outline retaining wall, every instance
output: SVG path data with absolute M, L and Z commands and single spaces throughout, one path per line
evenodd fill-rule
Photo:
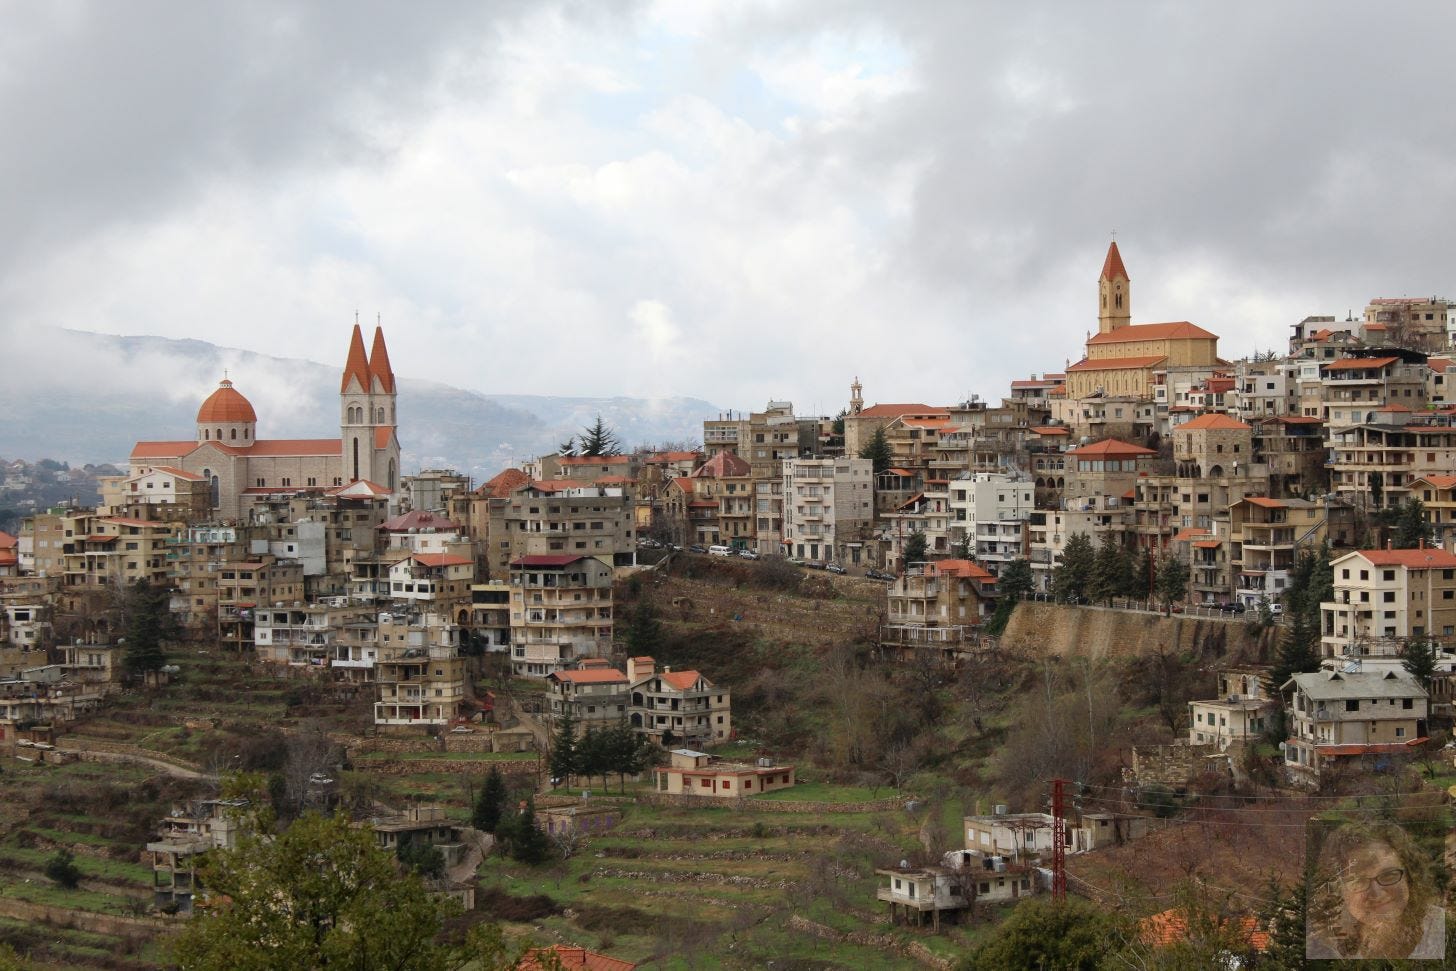
M 1246 619 L 1191 618 L 1179 615 L 1165 616 L 1103 607 L 1075 606 L 1026 601 L 1018 604 L 1000 641 L 1003 648 L 1036 656 L 1089 657 L 1133 656 L 1156 653 L 1160 647 L 1170 652 L 1214 656 L 1232 656 L 1254 661 L 1270 658 L 1280 630 L 1277 625 L 1251 635 Z

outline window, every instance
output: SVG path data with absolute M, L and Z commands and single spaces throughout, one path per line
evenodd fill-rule
M 1345 711 L 1350 712 L 1359 712 L 1359 701 L 1355 699 L 1345 700 Z
M 1413 709 L 1413 699 L 1409 698 L 1403 698 L 1402 701 L 1402 708 L 1405 710 L 1409 710 Z

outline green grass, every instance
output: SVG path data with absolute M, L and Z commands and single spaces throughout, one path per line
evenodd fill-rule
M 800 782 L 793 787 L 755 795 L 753 799 L 768 801 L 812 801 L 844 804 L 873 801 L 897 795 L 897 791 L 887 787 L 876 789 L 859 786 L 845 786 L 819 782 Z
M 539 753 L 531 752 L 368 752 L 354 756 L 354 762 L 359 763 L 382 761 L 480 761 L 484 762 L 499 761 L 535 761 Z

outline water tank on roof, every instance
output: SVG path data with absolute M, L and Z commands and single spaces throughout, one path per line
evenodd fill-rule
M 1008 815 L 1009 809 L 1007 804 L 996 804 L 993 808 L 993 814 L 997 816 L 1003 816 Z

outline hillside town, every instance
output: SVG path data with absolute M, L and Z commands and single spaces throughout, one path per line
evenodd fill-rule
M 629 448 L 599 419 L 558 453 L 532 457 L 480 483 L 449 469 L 403 470 L 397 408 L 404 411 L 382 326 L 348 335 L 339 387 L 339 426 L 314 439 L 279 439 L 228 377 L 201 403 L 189 438 L 142 427 L 127 470 L 99 478 L 99 504 L 66 502 L 23 516 L 15 534 L 0 533 L 0 746 L 6 778 L 127 764 L 214 783 L 177 800 L 125 857 L 151 884 L 135 901 L 134 921 L 207 921 L 230 906 L 202 861 L 250 846 L 286 806 L 339 810 L 377 848 L 424 874 L 432 900 L 509 923 L 499 867 L 568 866 L 613 836 L 662 811 L 652 833 L 728 808 L 748 818 L 767 805 L 833 817 L 855 784 L 873 783 L 856 810 L 918 822 L 854 873 L 875 892 L 846 903 L 896 957 L 940 967 L 977 953 L 1023 900 L 1077 895 L 1106 906 L 1092 862 L 1274 799 L 1291 813 L 1374 784 L 1438 806 L 1447 794 L 1410 779 L 1452 775 L 1448 736 L 1456 677 L 1456 404 L 1443 384 L 1456 342 L 1456 304 L 1441 298 L 1373 298 L 1358 320 L 1314 315 L 1289 325 L 1287 353 L 1223 358 L 1215 334 L 1190 321 L 1133 323 L 1131 277 L 1115 241 L 1096 280 L 1096 324 L 1073 364 L 1014 379 L 998 402 L 877 402 L 854 375 L 839 414 L 800 416 L 788 400 L 703 418 L 700 449 Z M 967 704 L 966 738 L 990 737 L 983 720 L 1006 719 L 1019 682 L 1084 693 L 1086 740 L 1028 761 L 1020 784 L 1006 768 L 969 803 L 933 802 L 956 832 L 934 841 L 920 803 L 959 769 L 928 722 L 899 731 L 889 712 L 875 715 L 885 739 L 860 741 L 850 723 L 828 747 L 782 727 L 803 688 L 774 687 L 726 650 L 685 650 L 745 631 L 785 631 L 802 600 L 825 638 L 812 663 L 848 707 L 878 678 L 913 706 Z M 1163 727 L 1099 731 L 1094 670 L 1125 650 L 1143 660 L 1186 655 L 1181 683 L 1155 689 Z M 286 693 L 288 756 L 255 764 L 278 781 L 257 789 L 245 747 L 202 763 L 192 737 L 218 733 L 229 707 Z M 370 764 L 407 766 L 437 758 L 468 782 L 466 802 L 358 787 Z M 1225 900 L 1217 953 L 1269 967 L 1281 914 Z M 608 957 L 612 937 L 561 923 L 519 966 L 556 952 L 564 967 L 633 967 L 651 948 Z M 1195 914 L 1187 903 L 1131 915 L 1128 948 L 1192 947 Z M 1063 652 L 1031 627 L 1149 632 L 1150 650 L 1118 636 L 1081 636 Z M 783 835 L 767 815 L 749 827 L 744 854 Z M 15 845 L 67 854 L 74 850 L 54 828 Z M 844 941 L 858 931 L 796 916 L 811 937 Z M 203 660 L 247 678 L 200 691 Z M 145 735 L 99 727 L 131 719 L 154 728 Z M 852 604 L 851 620 L 830 620 L 834 603 Z

